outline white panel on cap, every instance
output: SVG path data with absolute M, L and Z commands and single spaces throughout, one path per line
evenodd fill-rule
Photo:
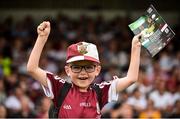
M 73 57 L 66 61 L 68 63 L 76 61 L 83 60 L 85 59 L 84 56 L 77 56 Z
M 89 45 L 87 47 L 88 53 L 87 53 L 83 55 L 88 56 L 96 59 L 99 60 L 98 52 L 96 46 L 93 44 L 89 43 Z

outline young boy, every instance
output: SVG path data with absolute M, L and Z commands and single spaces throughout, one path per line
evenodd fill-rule
M 91 87 L 92 82 L 100 72 L 101 70 L 100 62 L 97 49 L 95 45 L 91 43 L 79 42 L 80 43 L 69 45 L 67 52 L 67 58 L 66 63 L 65 70 L 67 74 L 70 78 L 72 82 L 71 87 L 60 108 L 58 115 L 58 117 L 63 118 L 99 118 L 101 115 L 98 101 L 96 92 Z M 59 92 L 65 83 L 67 81 L 57 76 L 44 70 L 39 67 L 39 60 L 44 46 L 48 38 L 50 31 L 50 23 L 47 21 L 42 22 L 37 28 L 38 36 L 35 44 L 30 55 L 29 60 L 27 64 L 27 70 L 30 75 L 35 79 L 40 82 L 46 95 L 52 99 L 55 106 L 57 106 L 57 100 Z M 141 45 L 139 41 L 140 34 L 133 38 L 132 42 L 131 57 L 129 69 L 126 77 L 120 78 L 115 77 L 113 81 L 109 82 L 103 82 L 98 85 L 102 93 L 101 101 L 103 107 L 107 102 L 116 101 L 118 98 L 118 93 L 122 90 L 126 88 L 138 80 L 138 76 L 140 60 L 140 55 Z

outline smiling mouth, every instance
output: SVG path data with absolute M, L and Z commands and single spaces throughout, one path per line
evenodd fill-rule
M 89 78 L 79 78 L 79 80 L 87 80 Z

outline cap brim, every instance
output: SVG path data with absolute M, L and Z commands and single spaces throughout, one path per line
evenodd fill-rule
M 71 63 L 72 62 L 85 60 L 94 62 L 99 63 L 100 63 L 100 61 L 94 58 L 87 56 L 76 56 L 74 57 L 73 57 L 67 60 L 66 63 Z

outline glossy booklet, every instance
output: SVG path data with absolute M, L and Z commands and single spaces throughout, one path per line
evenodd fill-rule
M 171 40 L 175 35 L 175 34 L 169 26 L 165 21 L 160 15 L 154 7 L 153 5 L 149 5 L 151 6 L 146 10 L 145 14 L 141 16 L 134 22 L 130 24 L 129 23 L 129 27 L 135 35 L 140 33 L 142 34 L 141 37 L 140 42 L 141 42 L 143 47 L 146 48 L 149 53 L 152 57 L 154 56 L 162 50 Z

